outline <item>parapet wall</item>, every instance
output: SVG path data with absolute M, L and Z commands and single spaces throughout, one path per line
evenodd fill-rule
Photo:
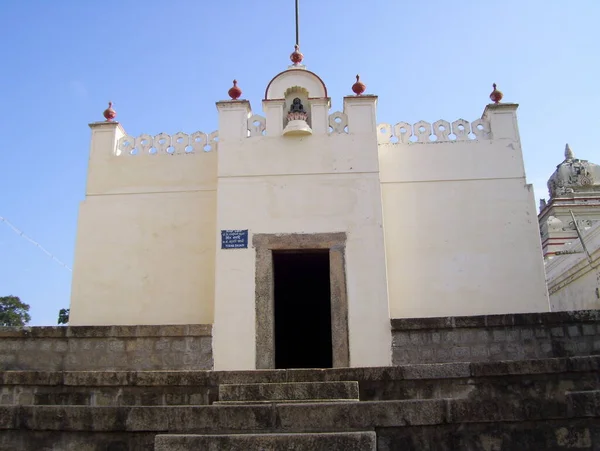
M 518 104 L 487 105 L 482 118 L 471 122 L 460 119 L 451 123 L 447 121 L 388 124 L 378 125 L 379 166 L 382 195 L 390 310 L 391 318 L 401 318 L 539 312 L 549 309 L 532 186 L 527 184 L 516 114 Z
M 426 363 L 497 361 L 564 357 L 600 354 L 600 310 L 580 310 L 582 311 L 452 317 L 401 319 L 392 319 L 392 359 L 394 365 Z
M 30 327 L 15 328 L 9 327 L 0 327 L 0 370 L 61 371 L 117 371 L 122 370 L 135 371 L 158 370 L 204 370 L 213 368 L 212 349 L 212 325 L 165 325 L 157 326 Z

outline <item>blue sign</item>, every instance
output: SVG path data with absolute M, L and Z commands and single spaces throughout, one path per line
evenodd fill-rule
M 222 230 L 221 233 L 222 249 L 243 249 L 248 248 L 248 230 Z

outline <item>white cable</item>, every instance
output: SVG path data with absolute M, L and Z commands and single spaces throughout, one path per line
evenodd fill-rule
M 16 227 L 9 221 L 5 217 L 0 216 L 0 221 L 5 223 L 9 227 L 16 233 L 37 247 L 43 252 L 47 255 L 58 264 L 62 266 L 68 270 L 68 271 L 72 272 L 72 269 L 52 254 L 41 245 Z

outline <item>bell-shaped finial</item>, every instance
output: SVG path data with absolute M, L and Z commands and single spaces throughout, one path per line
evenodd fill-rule
M 103 112 L 103 116 L 104 116 L 107 122 L 113 121 L 117 115 L 116 111 L 112 108 L 113 103 L 109 101 L 108 106 L 108 108 Z
M 565 147 L 565 160 L 570 160 L 574 159 L 574 154 L 570 147 L 568 143 L 567 143 Z
M 236 100 L 242 95 L 242 91 L 241 90 L 237 85 L 237 80 L 233 79 L 233 86 L 228 90 L 228 94 L 231 98 L 232 100 Z
M 298 43 L 293 47 L 295 48 L 294 52 L 290 55 L 290 59 L 294 65 L 298 65 L 302 62 L 303 58 L 303 54 L 300 52 Z
M 362 95 L 365 91 L 366 89 L 366 85 L 360 81 L 360 77 L 357 73 L 356 77 L 356 81 L 353 85 L 352 87 L 352 91 L 358 96 Z
M 497 90 L 497 86 L 496 83 L 493 83 L 493 90 L 489 97 L 495 104 L 497 104 L 501 101 L 503 97 L 503 93 L 501 91 Z

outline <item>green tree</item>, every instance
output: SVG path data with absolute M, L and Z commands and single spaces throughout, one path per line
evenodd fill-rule
M 20 297 L 12 296 L 8 296 L 0 297 L 0 326 L 24 326 L 32 319 L 28 313 L 30 306 L 22 302 L 19 298 Z
M 59 312 L 58 320 L 58 324 L 66 324 L 70 321 L 69 320 L 70 309 L 61 309 Z

